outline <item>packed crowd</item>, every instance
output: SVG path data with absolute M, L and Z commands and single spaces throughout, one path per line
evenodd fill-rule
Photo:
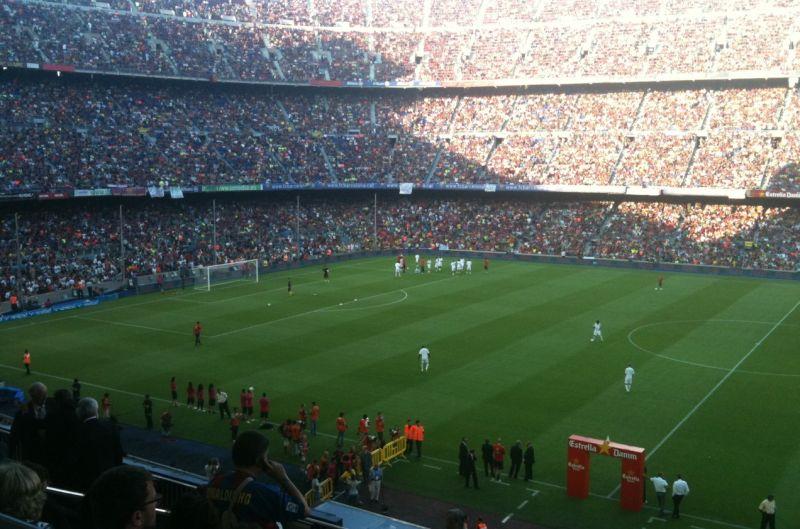
M 298 217 L 295 202 L 217 201 L 216 247 L 213 238 L 212 206 L 210 202 L 132 204 L 123 208 L 124 266 L 119 241 L 119 211 L 117 207 L 73 205 L 39 211 L 19 217 L 20 256 L 17 251 L 13 216 L 5 215 L 0 226 L 0 293 L 5 301 L 15 294 L 26 296 L 63 290 L 82 290 L 91 295 L 93 285 L 120 278 L 123 265 L 127 276 L 149 275 L 244 259 L 259 259 L 265 265 L 320 259 L 329 255 L 377 249 L 416 248 L 513 252 L 552 255 L 582 255 L 589 243 L 598 256 L 684 263 L 794 270 L 800 261 L 798 217 L 796 210 L 747 206 L 706 206 L 638 203 L 580 203 L 552 204 L 521 201 L 433 200 L 404 200 L 378 204 L 376 234 L 371 201 L 318 200 L 302 201 Z M 18 259 L 22 273 L 17 274 Z
M 669 1 L 644 3 L 638 11 L 617 0 L 602 2 L 557 2 L 543 8 L 540 13 L 526 2 L 511 0 L 483 3 L 477 0 L 391 3 L 354 0 L 344 2 L 292 0 L 253 2 L 242 0 L 141 0 L 135 11 L 127 1 L 111 0 L 112 11 L 99 7 L 30 3 L 20 0 L 6 4 L 0 15 L 0 60 L 16 63 L 48 63 L 69 65 L 90 70 L 237 80 L 306 82 L 313 79 L 348 81 L 442 81 L 520 79 L 532 77 L 646 75 L 683 73 L 764 71 L 790 72 L 796 63 L 791 22 L 800 7 L 794 0 L 775 6 L 746 2 L 733 6 L 696 0 L 689 6 Z M 619 22 L 620 12 L 639 17 Z
M 15 192 L 105 188 L 111 186 L 148 187 L 275 183 L 390 182 L 660 185 L 754 189 L 765 186 L 774 191 L 794 191 L 798 186 L 794 163 L 798 155 L 795 128 L 800 99 L 785 88 L 528 94 L 459 96 L 286 93 L 259 94 L 245 89 L 220 91 L 211 87 L 180 88 L 144 83 L 124 86 L 80 80 L 33 82 L 11 79 L 0 86 L 0 191 Z M 785 137 L 775 136 L 773 129 L 786 129 Z

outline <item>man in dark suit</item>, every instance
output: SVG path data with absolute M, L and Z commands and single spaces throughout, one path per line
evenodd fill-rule
M 533 464 L 535 463 L 535 458 L 534 449 L 531 442 L 528 442 L 524 453 L 523 460 L 524 467 L 525 471 L 525 481 L 531 481 L 533 476 L 532 475 Z
M 462 477 L 466 475 L 468 461 L 469 451 L 467 443 L 468 439 L 466 437 L 462 437 L 462 439 L 459 445 L 459 473 Z
M 76 437 L 76 460 L 79 490 L 87 490 L 95 479 L 108 469 L 122 464 L 123 453 L 118 428 L 112 421 L 98 419 L 98 404 L 95 399 L 86 397 L 80 400 L 76 410 L 80 423 Z
M 483 464 L 484 466 L 485 476 L 489 476 L 491 471 L 493 475 L 493 447 L 491 443 L 487 437 L 484 443 L 481 447 Z
M 45 440 L 46 436 L 47 396 L 47 388 L 42 382 L 35 382 L 29 388 L 29 400 L 17 413 L 12 424 L 9 441 L 9 456 L 19 461 L 31 461 L 46 466 L 46 450 Z
M 509 479 L 518 479 L 518 474 L 522 463 L 523 457 L 523 453 L 521 441 L 517 440 L 510 450 L 510 456 L 511 464 L 509 472 Z
M 469 450 L 467 455 L 467 459 L 465 465 L 465 471 L 464 475 L 465 481 L 465 486 L 469 489 L 469 482 L 471 477 L 475 489 L 479 489 L 477 478 L 477 472 L 476 468 L 477 460 L 477 456 L 474 450 Z
M 46 426 L 46 447 L 47 467 L 53 484 L 62 487 L 70 487 L 74 485 L 75 471 L 74 449 L 76 436 L 79 424 L 75 411 L 75 405 L 68 390 L 61 389 L 56 391 L 52 400 L 52 405 L 48 406 L 45 422 Z

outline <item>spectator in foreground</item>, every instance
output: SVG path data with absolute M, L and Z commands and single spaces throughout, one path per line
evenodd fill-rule
M 118 427 L 110 421 L 98 420 L 98 403 L 94 398 L 84 397 L 78 403 L 76 413 L 81 424 L 78 429 L 76 448 L 77 466 L 79 478 L 79 486 L 81 490 L 87 490 L 97 477 L 110 468 L 121 465 L 123 454 Z
M 156 527 L 156 507 L 161 498 L 155 489 L 152 476 L 142 468 L 130 466 L 119 466 L 103 472 L 91 486 L 84 500 L 93 529 L 152 529 Z
M 8 462 L 0 465 L 0 512 L 14 517 L 42 528 L 51 528 L 49 524 L 40 521 L 46 498 L 45 487 L 35 471 L 21 464 L 14 462 Z
M 304 497 L 287 475 L 283 465 L 268 459 L 269 440 L 258 431 L 246 431 L 239 435 L 235 441 L 232 450 L 232 457 L 235 469 L 229 473 L 216 476 L 207 486 L 207 496 L 217 508 L 223 518 L 232 505 L 230 499 L 233 494 L 241 494 L 233 512 L 240 524 L 250 523 L 264 525 L 278 522 L 282 523 L 308 515 L 309 509 Z M 277 485 L 256 480 L 261 474 L 265 474 L 275 481 Z
M 12 424 L 9 440 L 9 457 L 19 460 L 27 460 L 46 465 L 45 435 L 46 425 L 45 420 L 47 414 L 45 404 L 48 394 L 47 386 L 40 382 L 34 382 L 29 389 L 29 400 L 16 415 Z

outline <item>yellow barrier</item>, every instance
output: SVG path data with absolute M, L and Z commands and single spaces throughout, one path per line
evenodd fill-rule
M 305 495 L 306 502 L 311 507 L 332 497 L 333 493 L 333 481 L 329 478 L 328 478 L 321 482 L 319 498 L 317 500 L 315 492 L 313 489 L 309 490 Z
M 371 452 L 371 458 L 373 467 L 374 466 L 381 464 L 383 461 L 383 450 L 379 448 Z M 365 473 L 369 471 L 369 469 L 365 469 Z
M 381 463 L 391 466 L 391 460 L 404 455 L 405 453 L 407 441 L 405 435 L 387 444 L 380 449 L 381 455 Z

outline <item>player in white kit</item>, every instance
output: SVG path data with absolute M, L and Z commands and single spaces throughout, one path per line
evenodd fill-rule
M 466 273 L 471 274 L 472 268 L 472 262 L 471 260 L 467 260 L 465 264 L 466 266 Z
M 402 265 L 398 262 L 395 263 L 394 273 L 394 277 L 401 277 L 402 271 Z
M 632 382 L 635 372 L 630 363 L 625 370 L 625 375 L 624 384 L 627 393 L 631 391 Z
M 430 352 L 427 347 L 423 347 L 419 350 L 420 364 L 420 368 L 421 372 L 427 371 L 429 367 L 429 362 Z
M 593 335 L 590 341 L 593 342 L 598 338 L 601 342 L 605 341 L 603 340 L 602 331 L 602 327 L 599 319 L 594 323 L 593 328 Z
M 454 275 L 455 275 L 457 267 L 457 262 L 455 261 L 451 261 L 451 274 Z

